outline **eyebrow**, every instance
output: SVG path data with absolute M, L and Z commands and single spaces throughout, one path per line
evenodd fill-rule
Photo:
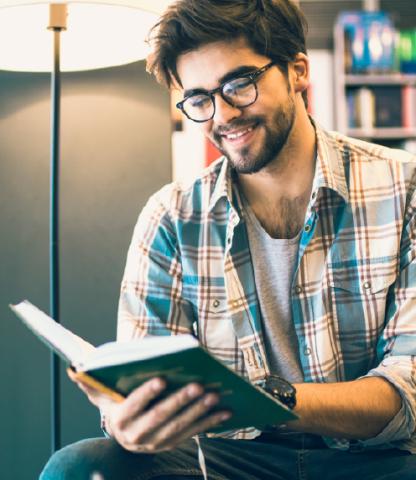
M 236 68 L 228 72 L 223 76 L 219 80 L 218 84 L 221 85 L 241 75 L 245 75 L 246 74 L 251 73 L 261 67 L 252 65 L 252 66 L 248 65 L 244 65 Z M 202 88 L 196 88 L 184 90 L 183 95 L 184 98 L 188 97 L 195 94 L 208 92 L 209 90 Z

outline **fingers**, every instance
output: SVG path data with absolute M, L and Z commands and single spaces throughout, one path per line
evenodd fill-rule
M 191 425 L 186 429 L 179 433 L 175 439 L 175 441 L 171 448 L 172 448 L 184 441 L 198 434 L 203 432 L 207 432 L 211 431 L 214 427 L 218 427 L 232 416 L 232 413 L 228 411 L 221 411 L 212 414 L 208 416 L 202 418 L 198 421 Z
M 119 439 L 124 447 L 131 451 L 139 452 L 154 453 L 174 448 L 181 442 L 197 434 L 210 429 L 229 418 L 231 413 L 223 411 L 207 415 L 219 402 L 219 396 L 213 393 L 209 393 L 202 396 L 203 390 L 201 386 L 195 384 L 191 384 L 154 406 L 150 411 L 146 412 L 135 422 L 130 424 L 124 433 L 123 437 Z
M 196 384 L 190 384 L 162 400 L 147 411 L 143 412 L 150 400 L 148 395 L 144 392 L 144 387 L 158 394 L 162 391 L 160 383 L 154 380 L 133 392 L 125 401 L 122 410 L 120 409 L 118 418 L 112 418 L 114 427 L 121 432 L 124 431 L 122 437 L 123 443 L 131 445 L 143 443 L 147 437 L 151 436 L 160 426 L 166 423 L 169 419 L 178 414 L 181 410 L 203 394 L 203 390 L 201 386 Z
M 154 445 L 156 449 L 163 449 L 167 447 L 173 447 L 182 441 L 202 432 L 210 429 L 229 418 L 231 413 L 223 411 L 217 412 L 210 414 L 209 413 L 219 402 L 219 395 L 212 393 L 208 393 L 199 399 L 159 428 L 152 434 L 148 437 L 143 439 L 145 443 Z
M 134 390 L 124 401 L 119 407 L 112 410 L 112 417 L 111 421 L 115 437 L 124 446 L 134 442 L 134 423 L 140 419 L 148 405 L 160 395 L 166 387 L 166 382 L 159 378 L 155 378 L 146 382 L 142 385 Z
M 178 414 L 185 407 L 193 402 L 203 394 L 203 389 L 200 385 L 194 384 L 190 384 L 171 395 L 157 404 L 148 412 L 141 417 L 140 424 L 138 431 L 138 435 L 147 436 L 145 435 L 152 434 L 157 429 L 173 417 L 178 417 Z M 196 409 L 195 408 L 190 408 L 191 411 Z M 183 416 L 179 415 L 179 417 L 184 418 Z M 188 415 L 191 418 L 192 420 L 192 416 Z M 201 414 L 203 411 L 201 408 Z
M 69 377 L 87 396 L 91 403 L 101 409 L 106 405 L 110 403 L 119 402 L 123 401 L 125 399 L 120 394 L 112 390 L 88 375 L 82 372 L 75 372 L 71 369 L 67 369 L 67 373 Z
M 148 405 L 160 395 L 166 387 L 166 382 L 160 378 L 155 378 L 146 382 L 136 389 L 127 397 L 123 403 L 123 409 L 128 417 L 133 418 L 146 409 Z
M 210 410 L 218 403 L 219 399 L 217 395 L 211 393 L 206 395 L 191 405 L 185 410 L 177 415 L 170 421 L 166 423 L 157 430 L 157 432 L 152 435 L 152 439 L 158 443 L 162 443 L 164 439 L 168 439 L 187 429 Z
M 225 411 L 210 413 L 219 401 L 219 396 L 214 393 L 205 393 L 202 386 L 194 383 L 188 385 L 156 403 L 150 409 L 148 405 L 155 401 L 166 388 L 166 382 L 160 378 L 155 378 L 146 382 L 121 401 L 110 398 L 92 386 L 87 384 L 69 369 L 67 374 L 86 394 L 92 403 L 100 408 L 111 425 L 112 436 L 126 449 L 131 451 L 152 453 L 173 448 L 183 441 L 201 432 L 208 431 L 223 422 L 230 417 L 230 413 Z
M 76 375 L 74 371 L 73 372 L 72 368 L 67 368 L 66 371 L 69 377 L 72 381 L 76 382 Z
M 68 377 L 86 394 L 88 398 L 95 406 L 99 406 L 99 399 L 103 394 L 97 390 L 89 385 L 83 382 L 82 376 L 81 378 L 78 373 L 73 371 L 72 369 L 68 368 L 67 371 Z
M 161 378 L 156 378 L 148 381 L 136 389 L 126 398 L 97 381 L 91 377 L 82 373 L 74 371 L 68 367 L 67 372 L 69 377 L 88 397 L 91 402 L 100 409 L 108 404 L 119 403 L 123 404 L 120 414 L 120 421 L 124 421 L 124 416 L 128 416 L 135 417 L 145 409 L 151 401 L 155 399 L 166 387 L 165 383 Z

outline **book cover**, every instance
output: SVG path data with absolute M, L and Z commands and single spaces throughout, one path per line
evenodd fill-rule
M 356 92 L 356 110 L 357 126 L 365 130 L 370 130 L 374 128 L 376 121 L 376 106 L 375 97 L 374 93 L 372 89 L 365 87 L 361 87 Z
M 393 23 L 389 16 L 386 12 L 379 11 L 375 12 L 363 11 L 350 11 L 341 13 L 337 21 L 342 27 L 344 32 L 345 48 L 344 56 L 345 62 L 345 71 L 353 73 L 384 72 L 393 70 L 395 66 L 395 38 L 396 34 Z
M 298 418 L 294 413 L 274 397 L 237 374 L 202 348 L 194 337 L 187 335 L 156 337 L 149 337 L 129 342 L 112 342 L 96 348 L 56 322 L 29 302 L 25 301 L 10 307 L 34 334 L 54 351 L 83 378 L 92 379 L 91 385 L 108 394 L 114 393 L 120 400 L 147 380 L 156 377 L 162 377 L 167 381 L 167 388 L 161 396 L 166 396 L 189 383 L 196 382 L 202 385 L 206 391 L 219 392 L 220 401 L 215 410 L 230 409 L 234 415 L 211 432 L 218 432 L 247 427 L 254 427 L 262 429 Z
M 413 29 L 405 30 L 401 30 L 398 35 L 397 50 L 397 54 L 400 71 L 407 74 L 416 74 L 416 28 Z
M 347 110 L 348 122 L 348 128 L 356 128 L 359 126 L 358 123 L 357 113 L 356 98 L 356 89 L 352 89 L 354 90 L 348 89 L 346 95 Z
M 403 127 L 408 128 L 416 128 L 416 87 L 411 85 L 405 85 L 402 89 L 402 123 Z
M 387 128 L 402 127 L 402 86 L 378 86 L 373 88 L 375 99 L 375 126 L 381 128 Z

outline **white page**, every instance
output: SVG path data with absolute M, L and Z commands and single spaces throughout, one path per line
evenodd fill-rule
M 36 335 L 56 352 L 63 359 L 76 367 L 79 363 L 80 365 L 90 353 L 96 350 L 94 346 L 73 333 L 55 321 L 50 317 L 26 300 L 16 305 L 10 305 L 11 308 Z
M 97 347 L 93 353 L 89 355 L 84 364 L 78 366 L 81 371 L 113 365 L 118 365 L 138 360 L 142 360 L 172 353 L 198 347 L 199 343 L 197 339 L 191 335 L 183 334 L 184 335 L 153 336 L 122 342 L 110 342 Z

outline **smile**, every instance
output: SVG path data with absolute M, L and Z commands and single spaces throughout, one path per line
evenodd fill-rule
M 236 147 L 241 147 L 245 145 L 252 140 L 252 138 L 255 134 L 255 132 L 258 126 L 258 123 L 254 123 L 249 126 L 240 127 L 239 129 L 235 128 L 232 131 L 231 128 L 228 132 L 224 132 L 220 134 L 221 138 L 228 143 Z
M 224 137 L 230 140 L 233 140 L 241 137 L 252 131 L 254 128 L 255 127 L 250 127 L 246 129 L 236 132 L 230 133 L 223 135 Z

